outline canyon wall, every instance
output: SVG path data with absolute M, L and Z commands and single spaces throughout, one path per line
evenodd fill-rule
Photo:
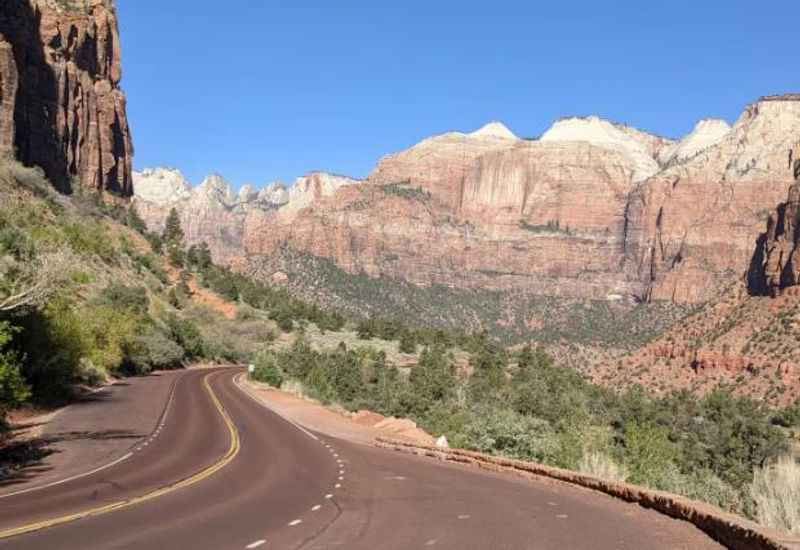
M 645 299 L 699 302 L 710 298 L 715 290 L 733 280 L 741 279 L 748 269 L 760 234 L 768 215 L 784 197 L 792 179 L 787 167 L 788 152 L 800 136 L 800 102 L 793 96 L 763 99 L 748 107 L 731 130 L 717 144 L 700 151 L 684 162 L 669 166 L 637 187 L 629 199 L 626 212 L 625 275 L 630 280 L 639 280 Z
M 182 182 L 177 193 L 136 192 L 136 201 L 147 222 L 158 228 L 172 206 L 182 213 L 191 243 L 207 240 L 221 260 L 245 270 L 285 248 L 328 259 L 347 272 L 399 279 L 416 284 L 522 292 L 535 295 L 620 301 L 663 300 L 693 304 L 708 300 L 728 282 L 741 279 L 751 260 L 765 219 L 784 196 L 790 177 L 786 169 L 787 152 L 800 134 L 800 100 L 786 96 L 761 100 L 748 107 L 733 127 L 723 121 L 703 120 L 683 139 L 671 140 L 594 117 L 561 119 L 538 140 L 520 140 L 500 123 L 492 123 L 473 133 L 454 132 L 430 138 L 402 152 L 384 157 L 365 181 L 334 181 L 327 174 L 301 178 L 293 187 L 271 186 L 257 193 L 247 188 L 234 197 L 229 188 L 211 196 Z M 162 188 L 152 173 L 136 175 L 144 189 Z
M 800 143 L 792 149 L 789 155 L 789 169 L 795 180 L 789 188 L 787 200 L 779 205 L 768 219 L 766 232 L 761 237 L 752 264 L 748 279 L 750 291 L 755 294 L 768 294 L 775 297 L 790 288 L 800 285 Z
M 126 115 L 125 97 L 119 87 L 121 78 L 120 45 L 116 14 L 111 0 L 4 0 L 0 5 L 0 138 L 0 152 L 11 153 L 27 165 L 40 166 L 52 182 L 63 192 L 72 192 L 74 180 L 89 190 L 106 191 L 122 196 L 130 196 L 133 192 L 131 171 L 133 150 Z

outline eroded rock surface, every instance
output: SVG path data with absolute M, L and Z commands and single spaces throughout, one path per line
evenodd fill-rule
M 709 299 L 720 286 L 742 277 L 750 264 L 754 247 L 767 216 L 784 197 L 792 176 L 786 169 L 787 153 L 800 135 L 800 102 L 791 96 L 763 99 L 748 107 L 731 130 L 716 144 L 698 153 L 686 162 L 671 165 L 642 183 L 631 193 L 626 211 L 625 270 L 628 280 L 638 281 L 645 299 L 699 302 Z
M 800 215 L 800 143 L 792 151 L 789 156 L 789 168 L 796 181 L 790 186 L 787 201 L 779 205 L 776 211 L 769 216 L 766 233 L 760 238 L 749 279 L 750 290 L 756 293 L 767 293 L 774 297 L 789 288 L 800 284 Z
M 462 289 L 511 290 L 546 296 L 624 301 L 657 300 L 691 303 L 708 301 L 725 281 L 741 279 L 751 260 L 754 244 L 768 214 L 783 197 L 790 177 L 786 170 L 786 152 L 800 134 L 800 102 L 789 96 L 762 99 L 749 107 L 732 128 L 722 121 L 701 121 L 685 139 L 674 141 L 594 117 L 559 120 L 540 140 L 521 140 L 498 122 L 471 133 L 454 132 L 430 138 L 402 152 L 385 157 L 363 183 L 322 174 L 302 179 L 293 186 L 272 185 L 259 192 L 245 186 L 236 198 L 228 189 L 212 200 L 208 193 L 190 191 L 182 184 L 158 197 L 150 191 L 137 192 L 137 202 L 147 221 L 159 228 L 172 205 L 182 212 L 191 242 L 207 240 L 219 257 L 244 269 L 285 248 L 328 259 L 347 272 L 399 279 L 419 285 L 442 285 Z
M 0 151 L 14 152 L 24 164 L 40 166 L 61 191 L 70 192 L 75 179 L 88 189 L 111 192 L 123 196 L 132 195 L 132 144 L 126 116 L 125 97 L 119 87 L 121 77 L 120 46 L 116 14 L 111 0 L 4 0 L 0 5 L 0 138 Z

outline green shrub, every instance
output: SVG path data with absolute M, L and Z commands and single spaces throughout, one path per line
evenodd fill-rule
M 635 421 L 626 426 L 624 443 L 625 447 L 626 465 L 629 472 L 629 480 L 633 483 L 659 489 L 668 490 L 672 484 L 670 479 L 677 474 L 676 460 L 678 459 L 678 450 L 669 439 L 669 433 L 667 429 L 651 423 Z
M 252 375 L 254 379 L 260 382 L 266 383 L 273 387 L 280 388 L 284 380 L 283 374 L 280 368 L 275 354 L 268 350 L 264 350 L 256 355 L 254 364 L 255 369 Z
M 168 316 L 165 321 L 170 338 L 178 344 L 185 352 L 185 357 L 190 360 L 205 357 L 205 343 L 201 333 L 193 322 L 187 319 L 182 319 L 174 314 Z
M 105 305 L 110 307 L 129 311 L 138 314 L 145 314 L 149 306 L 149 298 L 147 294 L 147 290 L 143 287 L 129 287 L 114 281 L 103 290 L 95 301 L 99 305 Z
M 160 330 L 152 326 L 144 333 L 136 337 L 135 341 L 125 365 L 127 373 L 139 375 L 148 374 L 153 370 L 166 370 L 180 368 L 185 355 L 184 349 Z
M 109 236 L 109 232 L 105 224 L 89 220 L 83 220 L 68 224 L 63 227 L 63 232 L 68 244 L 73 251 L 80 255 L 89 256 L 95 255 L 107 262 L 113 264 L 117 262 L 117 252 L 113 243 Z
M 558 444 L 555 432 L 546 421 L 522 415 L 508 409 L 491 407 L 477 410 L 465 430 L 467 445 L 477 451 L 497 454 L 542 462 L 551 462 L 558 451 Z
M 25 382 L 22 375 L 20 359 L 16 352 L 9 348 L 13 335 L 19 330 L 5 321 L 0 321 L 0 432 L 4 431 L 5 425 L 5 414 L 9 409 L 20 405 L 30 397 L 30 389 Z

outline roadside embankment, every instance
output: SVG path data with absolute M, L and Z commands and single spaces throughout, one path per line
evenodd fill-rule
M 800 539 L 759 525 L 744 518 L 723 511 L 713 506 L 672 494 L 623 483 L 609 481 L 589 475 L 534 463 L 492 456 L 459 449 L 443 449 L 428 445 L 416 444 L 385 437 L 378 437 L 375 444 L 379 447 L 444 461 L 470 465 L 496 472 L 507 472 L 531 478 L 542 477 L 556 480 L 598 491 L 622 500 L 640 505 L 674 518 L 690 522 L 726 547 L 736 550 L 800 550 Z

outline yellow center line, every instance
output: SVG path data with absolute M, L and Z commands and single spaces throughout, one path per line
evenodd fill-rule
M 75 513 L 9 529 L 4 531 L 0 531 L 0 540 L 64 524 L 85 518 L 98 516 L 129 507 L 154 499 L 195 484 L 211 476 L 229 464 L 236 456 L 240 449 L 240 440 L 238 431 L 207 380 L 214 373 L 210 373 L 203 378 L 204 385 L 219 413 L 222 417 L 230 433 L 230 445 L 228 450 L 217 462 L 192 476 L 169 485 L 154 490 L 148 493 L 102 506 L 85 510 Z

